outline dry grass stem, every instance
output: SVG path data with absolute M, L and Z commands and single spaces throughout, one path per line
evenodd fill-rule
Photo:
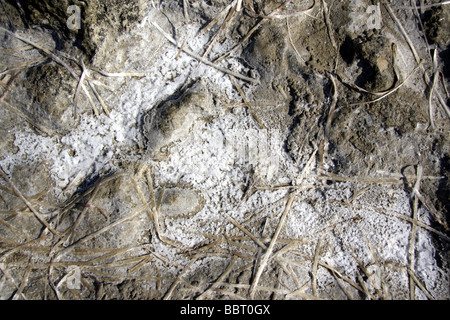
M 261 18 L 259 22 L 253 27 L 249 31 L 240 41 L 240 42 L 229 51 L 214 61 L 216 62 L 216 63 L 226 58 L 239 49 L 250 37 L 259 27 L 271 17 L 274 16 L 287 5 L 290 1 L 291 0 L 288 0 L 282 4 L 277 8 L 271 12 L 268 16 Z
M 421 60 L 415 48 L 415 47 L 407 33 L 402 24 L 396 16 L 392 9 L 390 5 L 386 0 L 382 0 L 383 3 L 388 12 L 391 17 L 395 22 L 399 28 L 405 39 L 412 52 L 417 63 L 419 64 Z
M 183 0 L 183 10 L 186 23 L 190 23 L 191 20 L 190 19 L 188 11 L 189 7 L 189 0 Z
M 258 283 L 263 272 L 270 258 L 275 245 L 282 228 L 283 228 L 285 221 L 295 199 L 297 192 L 292 192 L 289 196 L 287 203 L 276 230 L 274 235 L 263 257 L 255 275 L 254 279 L 250 288 L 249 294 L 251 299 L 253 299 L 257 289 Z
M 11 231 L 16 234 L 20 237 L 25 239 L 27 241 L 31 240 L 30 239 L 27 234 L 21 231 L 8 223 L 4 220 L 0 218 L 0 224 L 4 226 Z
M 163 300 L 169 300 L 171 297 L 175 289 L 178 284 L 182 279 L 183 276 L 190 268 L 201 256 L 202 255 L 197 255 L 192 259 L 191 259 L 189 263 L 184 267 L 182 271 L 181 271 L 173 282 L 171 286 L 164 297 Z
M 312 280 L 311 278 L 313 295 L 318 298 L 317 291 L 317 270 L 319 262 L 321 248 L 322 246 L 321 244 L 324 236 L 320 236 L 318 240 L 315 251 L 314 259 L 311 274 Z
M 220 106 L 224 108 L 247 107 L 266 106 L 278 106 L 282 104 L 285 104 L 285 102 L 277 101 L 247 101 L 245 102 L 241 102 L 231 103 L 221 104 Z
M 229 24 L 236 13 L 236 6 L 233 6 L 229 12 L 228 13 L 224 21 L 218 30 L 210 41 L 208 46 L 202 56 L 203 59 L 207 59 L 207 57 L 209 53 L 218 39 L 221 32 L 225 30 Z
M 240 230 L 250 237 L 255 243 L 259 245 L 262 249 L 267 250 L 267 248 L 265 244 L 263 243 L 247 229 L 239 223 L 233 218 L 227 214 L 223 213 L 223 217 L 224 216 L 235 226 Z
M 175 55 L 175 60 L 178 60 L 180 55 L 183 51 L 183 49 L 190 38 L 191 38 L 193 30 L 191 30 L 186 36 L 178 50 L 176 57 Z
M 414 271 L 409 268 L 407 268 L 408 273 L 410 277 L 414 282 L 422 291 L 425 294 L 429 300 L 436 300 L 432 295 L 421 282 L 417 277 L 414 272 Z
M 414 272 L 415 262 L 415 246 L 416 240 L 417 228 L 416 224 L 412 224 L 409 242 L 408 253 L 409 266 L 408 269 Z M 417 179 L 413 188 L 412 195 L 413 200 L 412 217 L 413 220 L 417 220 L 419 199 L 415 195 L 420 189 L 420 185 L 423 169 L 421 165 L 418 165 L 417 170 Z M 410 300 L 415 300 L 415 281 L 410 276 Z
M 105 114 L 109 117 L 110 117 L 110 114 L 109 109 L 104 101 L 98 92 L 94 85 L 92 81 L 89 81 L 88 83 L 90 87 L 97 99 L 100 103 L 102 107 Z
M 227 69 L 222 67 L 203 58 L 192 51 L 186 48 L 182 48 L 183 52 L 205 64 L 218 70 L 224 73 L 233 75 L 233 76 L 242 80 L 247 81 L 253 83 L 258 83 L 258 80 L 245 76 Z M 168 34 L 157 24 L 157 23 L 153 22 L 152 23 L 163 36 L 170 42 L 178 48 L 182 47 Z
M 375 183 L 376 184 L 403 184 L 404 182 L 403 178 L 411 179 L 416 177 L 414 176 L 399 176 L 393 175 L 386 177 L 357 176 L 349 177 L 351 176 L 340 176 L 332 173 L 328 173 L 325 175 L 307 175 L 306 178 L 310 179 L 327 180 L 332 181 L 347 182 L 351 182 L 371 184 Z M 443 179 L 443 176 L 423 176 L 422 179 L 438 180 Z
M 439 6 L 443 5 L 450 4 L 450 1 L 443 1 L 438 3 L 424 4 L 422 3 L 420 8 L 422 9 L 420 10 L 424 9 L 433 8 L 431 7 Z M 413 9 L 417 8 L 416 4 L 415 6 L 397 6 L 394 8 L 399 9 Z
M 226 269 L 217 280 L 217 281 L 213 284 L 204 292 L 198 297 L 197 296 L 197 300 L 201 300 L 206 299 L 210 292 L 219 287 L 219 283 L 223 282 L 228 276 L 232 270 L 232 269 L 236 262 L 237 261 L 235 257 L 233 257 L 233 258 L 229 264 Z
M 436 129 L 434 121 L 433 97 L 433 93 L 435 89 L 437 81 L 438 81 L 439 77 L 439 72 L 437 69 L 437 49 L 434 50 L 433 59 L 433 75 L 431 83 L 431 86 L 429 90 L 428 96 L 429 112 L 429 116 L 430 126 L 432 130 Z
M 367 286 L 365 284 L 364 280 L 360 274 L 359 272 L 356 273 L 358 281 L 363 289 L 365 294 L 368 299 L 373 300 L 374 300 L 372 296 L 368 290 Z
M 422 65 L 423 64 L 423 60 L 421 60 L 418 64 L 405 79 L 405 80 L 396 85 L 396 86 L 387 92 L 381 95 L 380 97 L 373 100 L 354 103 L 348 104 L 350 106 L 369 104 L 377 102 L 396 92 L 399 89 L 409 80 Z
M 0 27 L 0 29 L 9 35 L 13 36 L 21 41 L 26 43 L 34 47 L 56 62 L 65 68 L 75 79 L 79 78 L 75 71 L 66 63 L 62 60 L 56 55 L 49 50 L 38 44 L 33 42 L 6 29 L 2 27 Z
M 417 63 L 421 67 L 424 72 L 424 77 L 426 84 L 430 87 L 432 86 L 431 81 L 429 76 L 421 64 L 423 62 L 420 58 L 415 47 L 407 33 L 404 28 L 402 24 L 396 16 L 388 2 L 386 0 L 382 0 L 383 3 L 389 14 L 394 21 L 397 25 L 405 39 Z M 446 103 L 440 93 L 436 91 L 435 94 L 439 101 L 441 105 L 444 109 L 448 117 L 450 118 L 450 110 L 447 106 Z
M 354 194 L 348 201 L 348 203 L 351 203 L 359 197 L 364 193 L 372 188 L 372 186 L 370 185 L 362 189 L 355 193 Z
M 299 52 L 292 38 L 291 31 L 289 23 L 289 19 L 290 18 L 286 17 L 286 23 L 288 34 L 289 39 L 290 43 L 297 55 L 300 59 L 301 61 L 306 62 L 305 60 Z
M 237 0 L 235 0 L 232 2 L 219 12 L 216 17 L 203 28 L 200 32 L 200 34 L 204 34 L 216 24 L 217 24 L 221 17 L 229 12 L 230 9 L 235 5 L 236 1 Z
M 450 237 L 445 234 L 445 233 L 441 232 L 430 226 L 418 220 L 388 209 L 383 210 L 379 208 L 372 206 L 371 208 L 377 212 L 381 214 L 383 214 L 387 216 L 392 216 L 400 219 L 405 220 L 422 228 L 434 233 L 435 234 L 449 242 L 450 242 Z
M 76 246 L 82 243 L 86 242 L 107 231 L 114 227 L 134 218 L 135 217 L 140 214 L 149 206 L 144 205 L 124 217 L 119 219 L 112 223 L 88 235 L 87 235 L 76 241 L 69 246 L 62 250 L 58 253 L 59 255 L 67 252 L 74 249 L 75 247 Z
M 52 233 L 56 236 L 58 237 L 59 233 L 51 226 L 34 207 L 22 194 L 15 186 L 8 176 L 0 166 L 0 174 L 4 180 L 8 183 L 14 192 L 27 206 L 33 213 L 38 220 L 40 222 Z
M 345 286 L 345 284 L 341 282 L 341 278 L 333 269 L 331 272 L 339 286 L 344 293 L 348 298 L 350 300 L 356 300 L 355 298 L 349 291 Z M 363 288 L 362 291 L 364 293 L 365 293 Z
M 327 29 L 329 38 L 331 43 L 335 50 L 338 50 L 338 47 L 334 38 L 333 31 L 334 30 L 332 26 L 331 21 L 329 17 L 329 14 L 328 7 L 325 1 L 323 0 L 322 1 L 323 11 L 324 19 Z
M 93 71 L 100 74 L 101 75 L 107 77 L 130 77 L 141 78 L 145 76 L 145 74 L 144 73 L 134 72 L 120 72 L 116 73 L 112 72 L 108 72 L 94 68 L 90 68 L 90 71 Z M 110 90 L 114 90 L 110 87 L 105 85 L 100 82 L 96 82 L 94 79 L 90 80 L 95 84 L 105 86 L 105 87 Z
M 82 70 L 80 77 L 75 70 L 54 53 L 47 49 L 41 45 L 31 41 L 8 30 L 0 26 L 0 30 L 2 30 L 6 33 L 28 44 L 38 50 L 46 56 L 62 66 L 78 81 L 77 89 L 74 98 L 74 115 L 77 116 L 77 105 L 80 88 L 85 93 L 96 115 L 99 116 L 99 113 L 92 98 L 84 85 L 84 81 L 86 80 L 97 99 L 100 103 L 106 115 L 109 116 L 109 111 L 104 101 L 96 89 L 94 85 L 99 85 L 112 90 L 109 86 L 105 85 L 89 76 L 89 69 L 84 66 L 83 60 L 80 64 L 73 58 L 62 52 L 60 54 L 66 58 L 74 61 L 78 63 Z M 139 73 L 130 73 L 126 72 L 122 73 L 112 73 L 96 70 L 95 71 L 100 74 L 108 77 L 119 76 L 125 76 L 142 77 L 143 75 Z
M 17 291 L 14 295 L 12 299 L 13 300 L 18 300 L 20 295 L 21 296 L 24 297 L 22 294 L 23 290 L 25 287 L 28 281 L 33 265 L 33 261 L 31 260 L 28 264 L 27 268 L 26 269 L 20 285 Z
M 18 290 L 20 285 L 18 286 L 15 279 L 9 274 L 8 270 L 4 268 L 4 264 L 0 264 L 0 269 L 6 278 L 12 285 L 12 286 Z M 23 293 L 24 292 L 20 292 L 21 297 L 25 300 L 29 300 L 26 297 Z
M 53 136 L 56 134 L 55 131 L 45 126 L 34 121 L 33 117 L 23 110 L 17 108 L 12 105 L 4 99 L 3 98 L 0 102 L 1 103 L 5 106 L 11 111 L 17 115 L 22 118 L 35 128 L 49 136 Z
M 282 4 L 283 8 L 282 6 L 279 11 L 277 7 L 276 11 L 268 15 L 264 15 L 260 16 L 261 18 L 268 19 L 283 19 L 292 17 L 296 17 L 301 15 L 305 15 L 311 17 L 310 12 L 314 9 L 316 5 L 316 1 L 314 0 L 313 1 L 313 3 L 309 8 L 301 10 L 296 11 L 291 13 L 279 14 L 277 12 L 281 11 L 286 5 L 292 2 L 292 0 L 289 0 Z

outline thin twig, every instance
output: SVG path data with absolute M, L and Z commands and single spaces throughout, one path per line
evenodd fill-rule
M 299 52 L 296 46 L 293 41 L 290 28 L 289 21 L 289 17 L 286 17 L 286 23 L 288 34 L 289 40 L 291 45 L 299 58 L 304 62 L 306 62 L 305 60 Z
M 421 9 L 426 9 L 431 8 L 436 6 L 447 5 L 445 4 L 450 4 L 450 1 L 443 1 L 443 2 L 431 4 L 423 5 L 421 5 Z M 417 7 L 409 6 L 396 6 L 395 9 L 414 9 Z
M 27 268 L 26 269 L 20 285 L 17 291 L 13 297 L 12 300 L 17 300 L 19 295 L 22 295 L 23 298 L 24 296 L 22 294 L 23 290 L 25 287 L 28 281 L 33 265 L 33 261 L 31 260 L 28 264 Z
M 186 48 L 182 48 L 183 52 L 184 52 L 189 55 L 205 64 L 218 70 L 224 73 L 233 75 L 237 78 L 250 82 L 254 83 L 258 83 L 258 80 L 243 75 L 232 71 L 217 65 L 208 60 L 203 58 L 197 54 L 190 50 Z M 165 38 L 174 45 L 178 48 L 181 48 L 181 45 L 180 45 L 169 35 L 155 22 L 151 22 Z
M 281 217 L 274 235 L 266 251 L 258 268 L 251 286 L 249 290 L 250 298 L 253 299 L 261 276 L 270 258 L 271 258 L 272 252 L 277 241 L 280 233 L 282 229 L 296 197 L 301 190 L 302 189 L 297 189 L 290 193 L 284 210 Z M 302 171 L 299 178 L 298 185 L 301 185 L 308 172 L 317 152 L 317 147 L 313 152 L 310 158 L 305 166 Z
M 311 278 L 312 283 L 312 287 L 313 295 L 316 297 L 318 297 L 317 292 L 317 270 L 319 261 L 321 246 L 321 245 L 323 237 L 322 235 L 318 240 L 315 251 L 314 259 L 311 273 L 312 279 Z
M 188 10 L 189 4 L 189 0 L 183 0 L 183 10 L 186 23 L 190 23 L 190 20 Z
M 408 268 L 408 273 L 411 278 L 415 283 L 423 292 L 427 297 L 428 299 L 432 300 L 436 300 L 426 288 L 417 277 L 414 272 L 414 271 Z
M 0 167 L 0 174 L 4 180 L 8 183 L 14 192 L 27 206 L 33 213 L 38 220 L 39 221 L 52 233 L 56 236 L 59 237 L 59 233 L 52 227 L 50 225 L 41 215 L 34 207 L 22 194 L 16 187 L 8 176 L 5 172 L 1 166 Z
M 183 269 L 178 275 L 173 282 L 171 286 L 166 294 L 163 299 L 164 300 L 169 300 L 171 297 L 176 287 L 181 280 L 183 276 L 189 269 L 201 256 L 202 255 L 196 255 Z
M 209 293 L 221 285 L 219 284 L 224 281 L 228 276 L 237 260 L 234 256 L 232 260 L 229 264 L 226 269 L 222 274 L 217 280 L 214 284 L 213 284 L 203 293 L 197 298 L 197 300 L 201 300 L 207 297 Z
M 433 75 L 431 83 L 431 86 L 429 90 L 428 102 L 429 106 L 429 116 L 430 126 L 432 130 L 435 130 L 434 116 L 433 103 L 433 93 L 435 89 L 435 87 L 439 78 L 439 72 L 437 69 L 437 49 L 434 50 L 433 59 Z
M 258 286 L 258 283 L 263 272 L 268 262 L 278 238 L 279 235 L 294 201 L 297 194 L 295 191 L 290 194 L 286 205 L 284 211 L 278 224 L 278 226 L 272 239 L 266 251 L 258 268 L 251 286 L 249 290 L 250 299 L 253 299 Z
M 418 65 L 421 65 L 422 61 L 419 56 L 412 42 L 400 21 L 396 16 L 389 4 L 386 0 L 382 0 L 385 7 L 389 13 L 391 17 L 395 22 L 399 28 L 408 45 L 409 46 Z M 447 106 L 446 103 L 440 93 L 436 91 L 435 93 L 442 107 L 446 113 L 450 119 L 450 110 Z M 427 73 L 422 66 L 421 67 L 424 73 L 424 78 L 427 85 L 431 88 L 431 81 Z
M 259 22 L 242 38 L 240 42 L 229 51 L 214 61 L 218 62 L 224 59 L 229 56 L 243 45 L 258 28 L 271 17 L 276 15 L 277 11 L 278 12 L 287 5 L 290 1 L 291 0 L 288 0 L 282 4 L 274 10 L 267 16 L 261 18 Z
M 223 214 L 230 222 L 247 235 L 257 244 L 262 248 L 262 249 L 267 250 L 267 246 L 260 240 L 255 236 L 247 229 L 239 223 L 233 218 L 227 214 L 223 213 Z
M 417 228 L 416 224 L 412 224 L 409 242 L 408 254 L 409 258 L 409 264 L 408 269 L 414 272 L 415 260 L 415 246 L 416 240 Z M 417 221 L 418 207 L 419 200 L 415 193 L 420 190 L 420 186 L 423 169 L 421 165 L 418 165 L 417 170 L 417 179 L 412 192 L 413 202 L 413 206 L 412 210 L 413 212 L 412 219 Z M 410 299 L 413 300 L 415 299 L 415 284 L 414 279 L 410 278 Z
M 329 16 L 328 7 L 325 1 L 323 0 L 322 1 L 324 18 L 328 33 L 329 38 L 332 45 L 335 49 L 336 50 L 338 50 L 338 48 L 335 40 L 333 34 L 333 30 Z
M 405 80 L 397 85 L 392 89 L 385 93 L 381 96 L 380 97 L 373 100 L 364 102 L 360 102 L 348 104 L 350 106 L 354 106 L 358 105 L 369 104 L 377 102 L 381 100 L 395 92 L 402 87 L 417 70 L 418 68 L 422 66 L 423 62 L 423 60 L 421 60 L 417 66 L 414 69 L 405 79 Z

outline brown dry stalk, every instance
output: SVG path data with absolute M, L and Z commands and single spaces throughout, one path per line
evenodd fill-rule
M 6 29 L 2 27 L 0 27 L 0 29 L 9 35 L 13 36 L 21 41 L 26 43 L 34 47 L 49 57 L 57 63 L 66 68 L 69 72 L 75 79 L 79 78 L 75 71 L 66 63 L 62 60 L 56 55 L 47 49 L 33 42 Z
M 292 192 L 288 196 L 288 200 L 279 222 L 277 228 L 267 249 L 260 263 L 251 286 L 249 290 L 250 298 L 253 299 L 258 286 L 258 283 L 263 272 L 268 262 L 271 257 L 274 247 L 278 239 L 280 232 L 283 227 L 295 199 L 298 194 L 302 189 L 299 188 Z M 307 172 L 308 172 L 317 152 L 317 148 L 315 148 L 308 161 L 301 173 L 297 183 L 300 187 L 303 181 L 306 176 Z
M 207 57 L 209 53 L 212 49 L 218 38 L 221 32 L 226 29 L 226 28 L 236 13 L 236 6 L 233 6 L 226 16 L 225 20 L 220 27 L 211 40 L 207 48 L 202 56 L 202 58 L 207 59 Z
M 78 217 L 74 224 L 65 231 L 63 236 L 59 243 L 56 246 L 56 247 L 63 244 L 70 236 L 74 234 L 76 229 L 81 222 L 85 215 L 89 209 L 93 200 L 99 191 L 100 183 L 96 183 L 98 184 L 94 187 L 94 190 L 91 195 L 83 210 Z
M 194 263 L 204 255 L 200 254 L 198 255 L 196 255 L 183 269 L 178 275 L 172 283 L 171 287 L 169 289 L 163 299 L 164 300 L 169 300 L 171 297 L 175 289 L 178 284 L 182 279 L 183 275 L 187 272 Z
M 369 104 L 377 102 L 396 92 L 399 89 L 407 82 L 412 75 L 414 75 L 417 70 L 422 66 L 424 61 L 420 60 L 417 65 L 405 79 L 404 81 L 398 84 L 393 88 L 385 93 L 379 97 L 373 100 L 360 102 L 348 104 L 350 106 Z
M 423 69 L 425 82 L 431 89 L 431 81 L 429 76 L 421 64 L 422 62 L 411 40 L 400 21 L 396 16 L 388 2 L 389 1 L 383 0 L 382 1 L 389 14 L 394 21 L 397 25 L 406 41 L 418 65 Z M 446 104 L 445 100 L 443 98 L 436 90 L 435 94 L 442 107 L 446 113 L 450 119 L 450 111 Z
M 9 274 L 8 270 L 3 268 L 3 264 L 0 264 L 0 270 L 4 275 L 9 282 L 17 289 L 19 289 L 19 287 L 16 283 L 15 279 Z M 25 300 L 27 300 L 26 296 L 25 296 L 22 291 L 20 294 Z
M 433 75 L 431 83 L 431 86 L 428 94 L 429 114 L 429 119 L 430 125 L 432 130 L 435 130 L 434 118 L 433 97 L 433 93 L 434 91 L 439 78 L 439 72 L 437 68 L 437 49 L 434 50 L 433 59 Z
M 144 205 L 124 217 L 119 219 L 112 223 L 80 239 L 73 243 L 69 246 L 58 252 L 58 255 L 62 255 L 62 254 L 74 249 L 76 248 L 74 247 L 78 245 L 81 243 L 88 241 L 101 234 L 116 226 L 121 224 L 137 216 L 149 206 L 145 205 Z
M 417 179 L 412 192 L 413 201 L 412 216 L 412 220 L 417 220 L 418 208 L 419 200 L 416 194 L 420 189 L 420 185 L 423 169 L 421 165 L 418 165 L 417 170 Z M 415 246 L 416 240 L 417 228 L 416 224 L 412 224 L 409 242 L 408 254 L 409 260 L 409 264 L 408 269 L 414 272 L 415 260 Z M 409 281 L 410 287 L 410 300 L 415 300 L 415 281 L 411 276 Z
M 351 293 L 348 290 L 345 286 L 344 283 L 341 282 L 341 278 L 337 273 L 335 270 L 331 270 L 331 272 L 339 286 L 346 296 L 351 300 L 355 300 L 355 299 Z M 363 294 L 364 293 L 364 289 L 362 289 Z
M 333 34 L 333 29 L 329 15 L 328 7 L 325 1 L 323 0 L 322 1 L 323 9 L 324 19 L 327 29 L 329 38 L 332 45 L 335 49 L 336 50 L 338 50 L 338 48 L 335 40 Z
M 319 262 L 320 253 L 322 245 L 321 247 L 321 245 L 323 237 L 322 235 L 318 240 L 315 251 L 314 259 L 311 274 L 311 276 L 313 296 L 318 297 L 317 292 L 317 270 Z
M 33 265 L 33 261 L 31 260 L 30 260 L 26 269 L 20 285 L 17 291 L 14 295 L 12 299 L 13 300 L 17 300 L 19 297 L 19 295 L 22 295 L 23 298 L 22 292 L 26 285 L 28 281 Z
M 27 206 L 33 213 L 38 220 L 40 222 L 52 233 L 56 236 L 59 237 L 59 233 L 52 227 L 50 225 L 34 207 L 22 194 L 16 187 L 5 172 L 1 166 L 0 167 L 0 174 L 5 181 L 9 184 L 11 188 L 14 192 Z
M 417 277 L 414 272 L 414 271 L 409 268 L 407 268 L 408 273 L 410 277 L 414 282 L 422 291 L 425 294 L 429 300 L 436 300 L 432 295 L 421 282 Z
M 255 236 L 247 229 L 238 222 L 233 218 L 227 214 L 223 213 L 223 217 L 224 216 L 235 226 L 240 230 L 250 237 L 255 243 L 259 245 L 262 249 L 267 250 L 267 246 L 259 239 Z
M 27 234 L 18 229 L 11 225 L 1 218 L 0 219 L 0 224 L 5 226 L 8 229 L 19 236 L 23 238 L 27 241 L 31 240 L 30 239 Z
M 203 28 L 200 32 L 200 34 L 203 34 L 213 27 L 216 23 L 217 24 L 220 19 L 223 15 L 228 13 L 228 10 L 234 6 L 235 2 L 234 1 L 228 5 L 218 13 L 216 17 Z
M 287 28 L 289 41 L 294 50 L 299 58 L 304 62 L 306 62 L 305 60 L 299 52 L 292 38 L 291 31 L 289 23 L 289 17 L 286 17 L 286 26 Z
M 288 0 L 282 4 L 277 8 L 271 12 L 268 16 L 262 17 L 260 21 L 244 36 L 238 44 L 225 54 L 214 61 L 218 62 L 224 59 L 230 55 L 235 51 L 241 47 L 260 26 L 270 18 L 274 16 L 290 2 L 290 0 Z
M 222 67 L 208 60 L 203 58 L 197 54 L 190 50 L 186 48 L 182 48 L 182 51 L 194 58 L 205 64 L 218 70 L 224 73 L 233 75 L 237 78 L 253 83 L 258 83 L 258 80 L 251 78 Z M 178 48 L 181 48 L 181 46 L 155 22 L 151 22 L 163 36 L 170 42 Z
M 1 80 L 0 83 L 4 89 L 4 91 L 0 96 L 0 102 L 2 101 L 4 97 L 7 93 L 12 85 L 12 84 L 16 79 L 19 76 L 20 72 L 17 72 L 17 73 L 10 77 L 8 77 L 8 79 L 5 85 Z
M 7 99 L 0 100 L 0 104 L 1 103 L 5 106 L 11 111 L 18 115 L 18 116 L 22 118 L 34 127 L 40 131 L 48 135 L 49 136 L 54 136 L 56 133 L 51 129 L 46 127 L 46 126 L 39 124 L 35 121 L 33 119 L 29 114 L 27 114 L 25 110 L 22 110 L 12 105 L 8 102 L 7 103 Z
M 250 298 L 253 299 L 258 286 L 259 280 L 270 258 L 275 245 L 277 241 L 279 235 L 283 226 L 297 194 L 297 192 L 292 192 L 289 196 L 288 200 L 283 213 L 280 219 L 278 226 L 272 239 L 266 251 L 258 268 L 253 282 L 249 290 Z
M 210 293 L 210 291 L 212 291 L 218 287 L 219 287 L 221 282 L 222 282 L 227 278 L 231 271 L 233 267 L 237 260 L 234 256 L 224 272 L 222 274 L 217 280 L 216 282 L 212 284 L 209 288 L 198 297 L 197 300 L 201 300 L 207 298 L 207 297 Z
M 439 236 L 449 242 L 450 242 L 450 237 L 445 234 L 418 220 L 391 210 L 386 209 L 387 212 L 384 211 L 376 207 L 372 206 L 371 208 L 377 212 L 384 215 L 398 218 L 404 220 L 421 227 Z
M 240 102 L 221 104 L 220 106 L 224 108 L 247 107 L 262 106 L 277 106 L 281 104 L 283 104 L 286 102 L 278 101 L 246 101 L 244 102 Z

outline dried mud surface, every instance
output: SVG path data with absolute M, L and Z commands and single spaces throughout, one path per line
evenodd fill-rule
M 411 7 L 411 0 L 388 5 L 386 1 L 308 1 L 244 0 L 238 12 L 237 1 L 124 1 L 114 0 L 72 1 L 6 1 L 1 8 L 0 139 L 0 298 L 10 299 L 449 299 L 449 94 L 450 6 L 427 0 L 425 8 Z M 81 7 L 81 27 L 75 31 L 66 27 L 68 5 Z M 379 9 L 380 27 L 369 28 L 367 7 Z M 395 18 L 406 32 L 407 40 Z M 176 46 L 167 39 L 175 38 Z

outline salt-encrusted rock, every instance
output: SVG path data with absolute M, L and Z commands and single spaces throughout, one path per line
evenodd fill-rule
M 166 101 L 157 106 L 144 116 L 144 122 L 143 127 L 144 135 L 147 140 L 147 149 L 151 151 L 158 151 L 163 147 L 170 145 L 186 137 L 189 133 L 193 125 L 196 120 L 210 115 L 213 109 L 213 100 L 209 93 L 201 82 L 197 82 L 175 99 Z

